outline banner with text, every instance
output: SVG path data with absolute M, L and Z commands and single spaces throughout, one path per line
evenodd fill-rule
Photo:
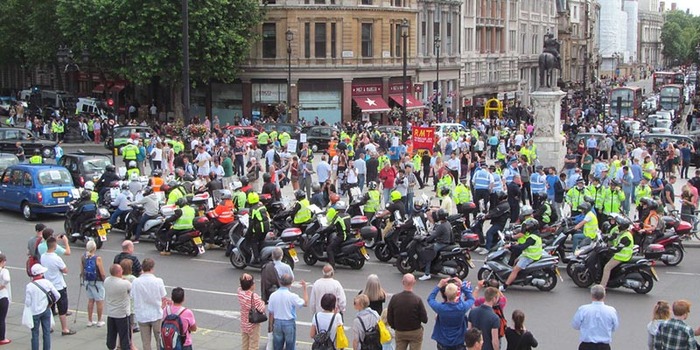
M 434 143 L 435 129 L 432 127 L 413 127 L 412 131 L 413 133 L 412 137 L 413 147 L 414 150 L 425 149 L 432 151 Z

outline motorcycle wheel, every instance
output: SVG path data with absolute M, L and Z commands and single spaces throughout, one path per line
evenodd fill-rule
M 567 263 L 566 271 L 568 276 L 572 278 L 573 278 L 573 274 L 576 267 L 579 263 L 577 261 L 571 260 Z
M 674 245 L 670 245 L 666 250 L 663 255 L 673 255 L 674 258 L 671 260 L 665 261 L 667 260 L 662 260 L 663 263 L 668 266 L 676 266 L 681 263 L 684 257 L 684 253 L 680 246 Z
M 247 265 L 245 261 L 245 259 L 241 253 L 240 252 L 238 253 L 232 253 L 229 258 L 230 261 L 233 266 L 238 269 L 244 269 Z
M 591 272 L 583 266 L 576 266 L 572 272 L 571 277 L 573 281 L 578 287 L 585 288 L 589 287 L 594 283 Z
M 642 285 L 638 288 L 633 289 L 636 293 L 641 294 L 646 294 L 650 292 L 653 288 L 654 282 L 653 277 L 648 274 L 640 274 L 641 280 Z
M 553 270 L 545 270 L 544 273 L 545 284 L 537 287 L 540 291 L 549 291 L 553 290 L 556 286 L 558 281 L 556 274 Z
M 375 246 L 374 249 L 375 255 L 378 260 L 382 262 L 387 262 L 392 259 L 392 255 L 390 249 L 386 243 L 382 242 L 378 242 Z
M 188 242 L 187 245 L 187 255 L 189 255 L 195 257 L 199 255 L 199 251 L 198 246 L 191 242 Z
M 409 258 L 410 257 L 402 257 L 397 261 L 396 265 L 398 270 L 403 274 L 409 273 L 413 273 L 415 270 L 415 266 L 411 262 Z
M 313 254 L 310 250 L 312 248 L 310 248 L 305 251 L 304 252 L 303 257 L 304 261 L 307 265 L 311 266 L 315 265 L 318 260 Z
M 477 274 L 478 280 L 486 280 L 491 279 L 492 275 L 492 271 L 488 269 L 482 267 L 478 272 Z
M 457 271 L 456 276 L 461 280 L 465 280 L 467 277 L 469 273 L 469 266 L 467 262 L 461 259 L 456 259 L 454 260 L 457 264 Z
M 90 238 L 95 242 L 96 246 L 96 248 L 100 250 L 103 245 L 103 241 L 98 237 L 92 237 L 94 238 Z
M 161 252 L 165 250 L 165 242 L 164 242 L 160 239 L 157 236 L 154 243 L 156 250 L 160 252 Z
M 366 239 L 364 240 L 365 244 L 365 247 L 368 249 L 374 249 L 378 243 L 375 237 L 371 239 Z
M 287 251 L 285 253 L 282 258 L 282 261 L 290 266 L 293 271 L 294 268 L 294 261 Z
M 363 257 L 358 258 L 360 259 L 352 259 L 348 260 L 348 265 L 351 269 L 355 270 L 359 270 L 363 268 L 365 264 L 365 258 Z

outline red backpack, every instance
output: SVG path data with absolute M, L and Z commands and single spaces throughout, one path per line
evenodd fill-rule
M 36 241 L 33 251 L 31 251 L 26 263 L 26 271 L 28 276 L 30 277 L 34 277 L 31 271 L 33 265 L 38 264 L 40 264 L 40 256 L 38 251 L 38 247 L 42 240 L 41 238 L 37 238 Z

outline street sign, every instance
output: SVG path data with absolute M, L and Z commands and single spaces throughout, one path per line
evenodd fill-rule
M 114 126 L 115 124 L 115 120 L 113 119 L 108 119 L 108 122 L 109 126 Z

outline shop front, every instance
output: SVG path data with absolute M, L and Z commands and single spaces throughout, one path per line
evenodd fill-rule
M 286 80 L 281 80 L 277 81 L 273 80 L 267 80 L 263 81 L 252 81 L 252 112 L 253 120 L 266 117 L 270 117 L 277 119 L 286 113 L 284 106 L 287 100 L 287 92 L 288 86 Z
M 242 84 L 238 83 L 229 84 L 217 83 L 211 83 L 211 116 L 218 116 L 221 127 L 227 124 L 234 125 L 234 122 L 239 121 L 243 113 L 242 104 Z
M 353 111 L 352 118 L 353 121 L 361 120 L 365 121 L 369 120 L 374 123 L 380 123 L 382 119 L 383 114 L 391 110 L 383 97 L 383 88 L 381 79 L 372 80 L 367 80 L 353 81 L 352 88 Z
M 312 123 L 317 117 L 319 121 L 325 120 L 330 125 L 334 124 L 341 121 L 342 113 L 342 95 L 343 83 L 341 79 L 335 80 L 299 80 L 299 100 L 298 106 L 299 108 L 299 120 L 303 119 Z

